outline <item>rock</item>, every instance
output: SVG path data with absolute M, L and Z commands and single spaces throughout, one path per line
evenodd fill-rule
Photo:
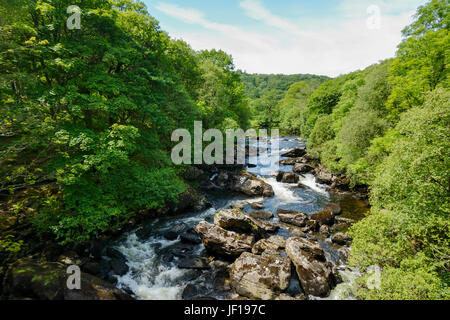
M 295 158 L 302 157 L 307 153 L 305 149 L 303 148 L 295 148 L 281 155 L 282 157 Z
M 315 220 L 308 220 L 305 227 L 303 229 L 304 232 L 309 233 L 313 233 L 317 231 L 320 227 L 319 223 Z
M 333 233 L 335 233 L 347 230 L 349 227 L 349 225 L 345 223 L 337 223 L 333 225 L 330 230 Z
M 294 165 L 298 163 L 305 163 L 308 161 L 305 158 L 301 157 L 297 158 L 293 158 L 285 160 L 283 160 L 279 161 L 279 164 L 282 165 Z
M 296 226 L 301 227 L 305 227 L 308 220 L 308 216 L 304 213 L 290 210 L 277 209 L 277 214 L 281 222 L 282 222 Z
M 101 264 L 97 262 L 90 261 L 82 265 L 81 269 L 85 272 L 94 275 L 99 275 L 101 271 Z
M 220 211 L 215 214 L 214 219 L 214 224 L 226 230 L 235 232 L 240 233 L 253 234 L 260 237 L 265 233 L 264 231 L 255 219 L 245 214 L 241 211 L 236 209 L 226 209 Z
M 282 292 L 288 288 L 291 274 L 291 261 L 286 257 L 278 255 L 272 255 L 264 254 L 261 256 L 245 252 L 232 264 L 230 269 L 231 285 L 238 294 L 253 299 L 271 300 L 277 297 Z
M 308 173 L 314 170 L 314 167 L 308 164 L 298 163 L 296 164 L 295 164 L 293 168 L 293 172 L 298 173 L 296 174 L 301 174 Z
M 254 245 L 252 249 L 252 253 L 255 254 L 259 255 L 268 250 L 278 252 L 284 249 L 286 241 L 284 237 L 280 236 L 272 236 L 267 239 L 263 239 L 259 241 Z
M 182 243 L 192 244 L 196 245 L 201 243 L 202 242 L 200 237 L 198 235 L 193 228 L 190 228 L 184 232 L 180 235 L 180 239 Z
M 347 218 L 339 217 L 335 217 L 335 219 L 336 223 L 341 224 L 345 224 L 349 226 L 350 226 L 356 222 L 355 220 Z
M 351 243 L 352 239 L 348 234 L 339 232 L 333 235 L 331 239 L 332 242 L 341 245 L 347 245 Z
M 265 231 L 265 233 L 273 233 L 279 230 L 280 226 L 273 223 L 267 221 L 263 221 L 259 220 L 258 222 L 257 220 L 258 225 Z M 265 234 L 263 235 L 266 236 Z
M 268 184 L 254 175 L 244 170 L 238 173 L 222 172 L 219 175 L 216 180 L 217 180 L 218 185 L 228 189 L 235 192 L 239 192 L 245 194 L 249 196 L 259 196 L 270 197 L 274 195 L 273 187 Z
M 303 301 L 307 300 L 306 296 L 304 294 L 300 294 L 294 297 L 293 297 L 289 295 L 284 293 L 277 297 L 275 300 L 286 301 L 299 301 L 299 300 Z
M 334 280 L 331 268 L 327 262 L 323 251 L 319 245 L 310 240 L 299 238 L 289 238 L 286 242 L 286 252 L 287 254 L 294 264 L 303 289 L 307 295 L 312 295 L 322 297 L 327 296 L 334 284 Z
M 4 280 L 4 296 L 8 299 L 60 300 L 131 300 L 132 297 L 116 288 L 112 285 L 92 275 L 82 272 L 80 273 L 81 289 L 68 290 L 67 286 L 67 282 L 69 274 L 67 274 L 67 266 L 59 263 L 49 262 L 39 262 L 26 258 L 18 261 L 9 267 Z
M 269 211 L 255 211 L 248 213 L 248 215 L 255 219 L 268 219 L 273 218 L 274 215 Z
M 342 211 L 340 205 L 335 203 L 330 203 L 324 208 L 330 211 L 335 215 L 339 215 Z
M 299 176 L 297 174 L 288 172 L 284 174 L 281 180 L 282 183 L 298 183 L 299 181 Z
M 334 217 L 333 213 L 329 210 L 328 211 L 327 209 L 320 212 L 312 214 L 309 219 L 316 220 L 319 224 L 321 226 L 325 224 L 325 225 L 332 226 L 334 222 Z
M 168 240 L 170 240 L 172 241 L 177 239 L 179 235 L 180 235 L 184 232 L 189 228 L 185 223 L 178 223 L 165 232 L 163 236 Z
M 287 183 L 297 183 L 299 180 L 299 176 L 294 173 L 290 172 L 289 172 L 278 171 L 273 174 L 276 179 L 278 182 Z
M 201 221 L 194 230 L 199 234 L 206 249 L 213 254 L 227 258 L 236 258 L 244 252 L 250 252 L 255 241 L 254 236 L 235 233 L 237 232 L 228 231 L 218 226 L 209 223 L 205 221 Z
M 188 188 L 186 191 L 179 195 L 177 201 L 172 202 L 167 205 L 166 211 L 175 214 L 180 214 L 185 212 L 189 210 L 200 211 L 206 210 L 207 208 L 211 207 L 211 203 L 208 200 L 205 195 L 193 188 Z
M 264 204 L 260 202 L 253 202 L 255 203 L 250 203 L 251 208 L 255 210 L 261 210 L 265 208 Z
M 330 227 L 326 225 L 322 225 L 320 228 L 319 232 L 326 237 L 328 237 L 330 234 Z
M 194 257 L 187 257 L 180 260 L 177 265 L 179 269 L 188 269 L 201 270 L 205 270 L 210 268 L 210 265 L 208 259 L 204 258 Z
M 345 264 L 346 264 L 349 257 L 350 252 L 348 248 L 346 247 L 342 247 L 338 249 L 339 258 L 342 263 Z
M 332 184 L 333 180 L 333 175 L 325 170 L 325 168 L 321 167 L 315 169 L 316 177 L 317 182 L 319 183 L 328 184 L 328 185 Z
M 231 208 L 236 209 L 243 210 L 247 205 L 248 207 L 249 203 L 248 201 L 239 201 L 237 202 L 236 202 L 232 204 L 231 203 Z
M 183 174 L 182 173 L 183 178 L 184 178 L 189 181 L 196 181 L 200 179 L 205 173 L 204 171 L 194 166 L 188 166 Z
M 107 256 L 111 259 L 110 261 L 110 265 L 114 274 L 121 276 L 125 275 L 129 270 L 126 257 L 120 252 L 116 249 L 111 247 L 108 247 L 106 251 Z

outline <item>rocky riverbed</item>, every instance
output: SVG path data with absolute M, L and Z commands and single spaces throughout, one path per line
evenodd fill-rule
M 363 216 L 368 209 L 366 201 L 360 199 L 360 194 L 348 191 L 348 179 L 328 173 L 304 148 L 304 143 L 295 137 L 279 138 L 280 153 L 270 152 L 271 139 L 264 142 L 270 151 L 258 153 L 258 161 L 249 157 L 247 166 L 192 166 L 185 174 L 185 179 L 195 182 L 199 187 L 181 195 L 179 203 L 158 214 L 159 218 L 131 221 L 129 227 L 115 232 L 103 240 L 99 239 L 86 246 L 77 247 L 68 252 L 61 252 L 50 247 L 40 256 L 51 262 L 38 261 L 33 257 L 20 260 L 9 268 L 3 282 L 3 298 L 16 299 L 255 299 L 271 300 L 340 299 L 349 297 L 349 286 L 357 272 L 347 269 L 346 263 L 352 240 L 345 231 Z M 66 268 L 74 264 L 81 267 L 82 291 L 65 290 Z

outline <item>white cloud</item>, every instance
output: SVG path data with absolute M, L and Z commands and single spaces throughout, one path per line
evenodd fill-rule
M 312 30 L 303 30 L 298 26 L 287 20 L 272 13 L 258 0 L 242 0 L 240 6 L 246 15 L 275 29 L 272 33 L 250 32 L 236 26 L 216 23 L 208 20 L 203 13 L 197 10 L 182 8 L 176 5 L 161 3 L 156 8 L 162 12 L 187 23 L 199 25 L 204 29 L 193 33 L 188 33 L 181 30 L 168 30 L 172 37 L 185 39 L 195 50 L 216 48 L 221 49 L 232 54 L 237 67 L 251 73 L 283 73 L 287 74 L 304 73 L 324 74 L 334 76 L 364 68 L 383 59 L 394 56 L 397 46 L 401 40 L 401 30 L 410 23 L 413 12 L 405 12 L 406 1 L 400 0 L 405 7 L 398 5 L 389 10 L 403 10 L 401 14 L 384 14 L 381 19 L 381 30 L 369 30 L 366 25 L 367 14 L 365 5 L 350 8 L 345 6 L 350 0 L 344 0 L 340 9 L 347 13 L 347 19 L 335 19 L 332 25 L 317 27 Z M 354 14 L 356 10 L 363 10 L 361 14 Z

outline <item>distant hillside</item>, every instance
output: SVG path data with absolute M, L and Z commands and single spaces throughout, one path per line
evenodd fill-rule
M 264 96 L 265 94 L 270 92 L 279 100 L 283 97 L 292 84 L 302 81 L 317 81 L 320 83 L 330 79 L 328 76 L 320 76 L 308 74 L 296 74 L 292 75 L 274 74 L 254 74 L 242 73 L 241 78 L 246 87 L 246 96 L 252 99 L 258 99 Z

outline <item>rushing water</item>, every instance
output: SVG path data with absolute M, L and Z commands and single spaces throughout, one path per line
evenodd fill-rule
M 272 222 L 277 222 L 276 210 L 280 208 L 302 211 L 309 214 L 320 211 L 331 201 L 340 202 L 344 212 L 349 217 L 360 218 L 367 209 L 365 205 L 360 203 L 355 205 L 353 200 L 348 196 L 339 198 L 329 193 L 326 187 L 317 183 L 314 176 L 310 174 L 303 176 L 300 181 L 304 187 L 299 187 L 299 184 L 286 184 L 277 182 L 275 178 L 269 176 L 274 170 L 291 171 L 293 166 L 276 166 L 279 154 L 263 152 L 259 155 L 260 163 L 250 157 L 249 162 L 257 165 L 247 170 L 258 175 L 273 187 L 275 196 L 270 198 L 248 199 L 244 197 L 216 192 L 209 195 L 213 207 L 203 212 L 186 214 L 176 217 L 155 219 L 140 228 L 124 236 L 117 241 L 116 248 L 126 256 L 130 270 L 126 275 L 117 278 L 117 287 L 132 293 L 137 299 L 166 300 L 183 298 L 183 291 L 188 288 L 197 292 L 197 296 L 224 299 L 233 298 L 227 285 L 226 273 L 219 265 L 208 270 L 195 270 L 179 269 L 179 264 L 185 255 L 202 257 L 207 255 L 203 245 L 190 245 L 182 244 L 179 240 L 169 241 L 164 238 L 163 234 L 175 224 L 182 223 L 194 228 L 200 221 L 205 220 L 212 222 L 214 215 L 218 210 L 229 207 L 232 203 L 243 200 L 251 202 L 263 202 L 266 211 L 271 211 L 275 216 Z M 328 260 L 338 264 L 339 255 L 329 239 L 324 239 L 319 241 L 325 252 Z M 281 153 L 296 147 L 304 147 L 303 143 L 294 138 L 281 138 L 277 141 Z M 329 297 L 335 299 L 341 298 L 341 292 L 349 291 L 345 285 L 351 284 L 353 274 L 349 271 L 342 276 L 349 280 L 338 286 Z M 298 280 L 293 279 L 291 285 L 293 292 L 299 291 Z M 278 234 L 289 237 L 289 229 L 281 228 Z M 269 148 L 274 141 L 270 139 L 267 144 Z M 247 212 L 252 209 L 248 206 L 243 209 Z M 145 230 L 150 232 L 140 232 Z

